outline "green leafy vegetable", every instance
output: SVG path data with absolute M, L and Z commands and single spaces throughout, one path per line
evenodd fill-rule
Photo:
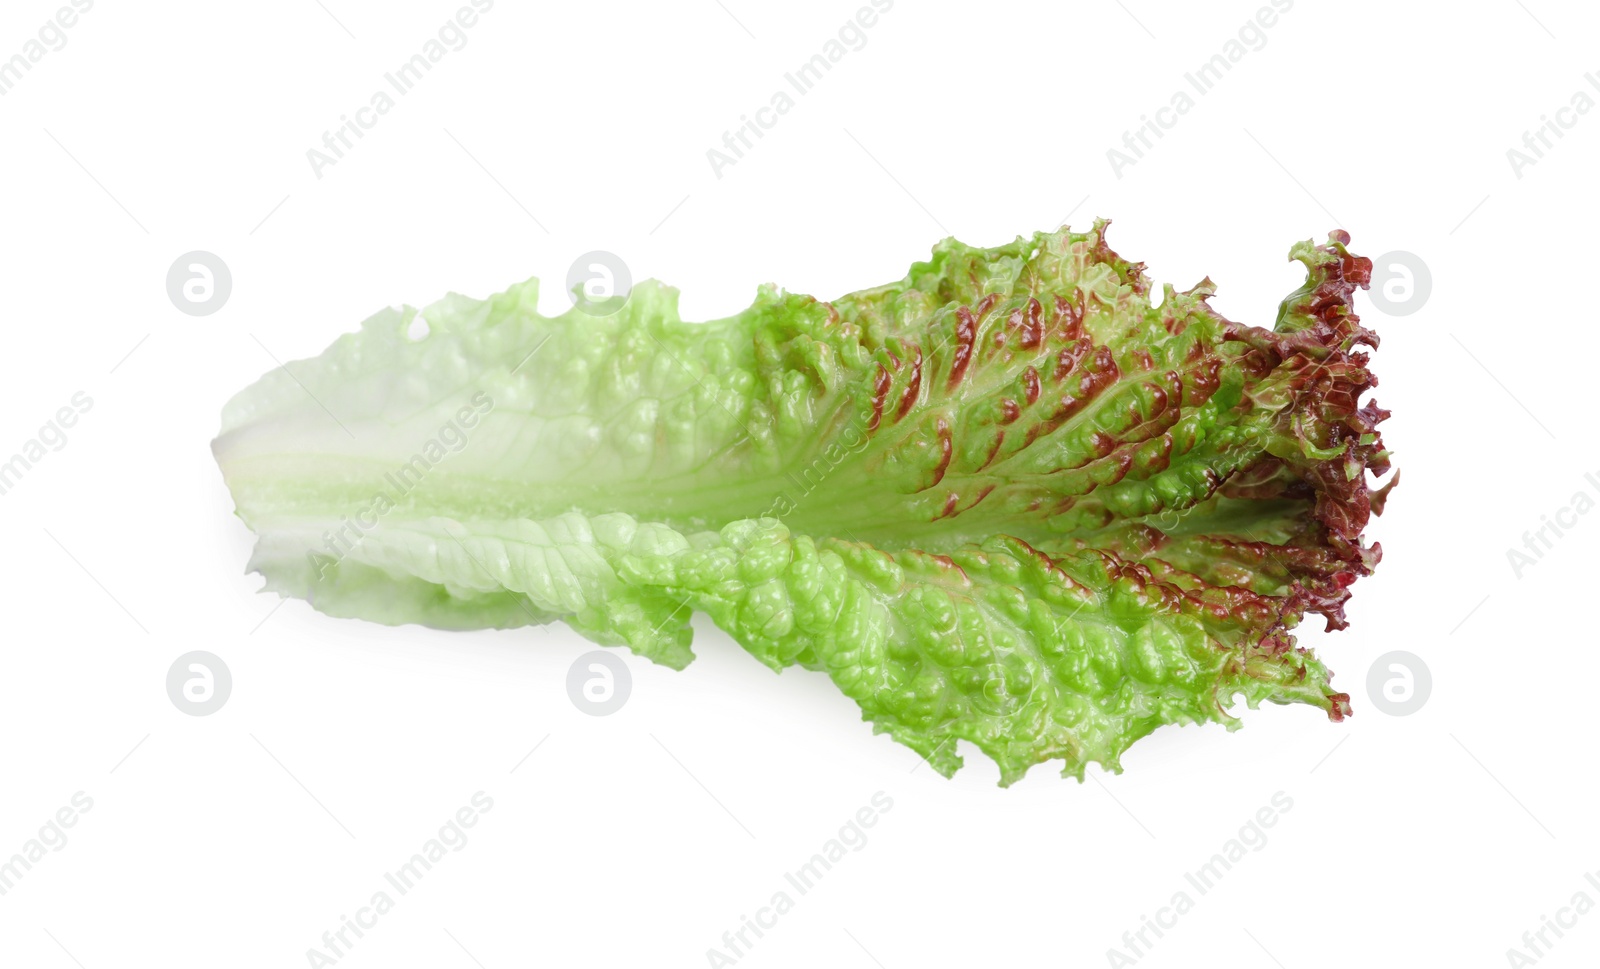
M 1340 628 L 1350 584 L 1380 558 L 1360 535 L 1388 488 L 1369 493 L 1367 474 L 1389 468 L 1376 428 L 1387 412 L 1358 400 L 1376 381 L 1359 346 L 1377 344 L 1351 311 L 1352 290 L 1369 282 L 1371 262 L 1348 253 L 1344 233 L 1291 249 L 1309 274 L 1268 329 L 1231 322 L 1207 306 L 1211 281 L 1154 299 L 1142 268 L 1108 249 L 1101 221 L 1089 233 L 1044 232 L 989 250 L 945 240 L 901 281 L 826 302 L 765 287 L 743 313 L 703 324 L 679 320 L 676 290 L 648 281 L 609 316 L 537 314 L 535 280 L 483 301 L 453 295 L 421 311 L 429 332 L 415 338 L 416 310 L 381 311 L 319 356 L 272 372 L 228 403 L 214 450 L 242 517 L 260 538 L 251 564 L 273 589 L 333 615 L 461 629 L 564 621 L 585 636 L 679 669 L 692 659 L 690 614 L 701 610 L 765 665 L 824 670 L 875 725 L 949 775 L 961 765 L 954 741 L 967 739 L 999 764 L 1004 784 L 1049 759 L 1080 779 L 1089 761 L 1115 771 L 1128 745 L 1164 724 L 1234 720 L 1233 701 L 1313 704 L 1337 721 L 1350 710 L 1325 667 L 1289 633 L 1307 611 Z

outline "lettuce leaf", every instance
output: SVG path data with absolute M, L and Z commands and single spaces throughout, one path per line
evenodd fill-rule
M 1360 399 L 1376 382 L 1363 349 L 1378 343 L 1351 310 L 1352 291 L 1370 282 L 1371 262 L 1348 252 L 1345 233 L 1292 247 L 1308 279 L 1280 305 L 1272 328 L 1233 323 L 1208 306 L 1212 282 L 1154 297 L 1143 267 L 1110 250 L 1102 220 L 1088 232 L 1042 232 L 990 250 L 946 240 L 900 281 L 827 302 L 765 286 L 743 313 L 702 324 L 680 320 L 675 289 L 646 281 L 609 315 L 538 315 L 536 280 L 481 301 L 454 294 L 422 310 L 384 310 L 321 354 L 271 372 L 227 404 L 213 449 L 241 516 L 259 538 L 250 564 L 279 595 L 300 597 L 330 615 L 461 630 L 565 622 L 586 637 L 679 669 L 692 660 L 690 616 L 701 611 L 768 667 L 823 670 L 873 724 L 950 776 L 961 764 L 955 741 L 967 740 L 999 764 L 1003 785 L 1050 759 L 1081 780 L 1089 762 L 1117 772 L 1126 747 L 1166 723 L 1237 723 L 1233 701 L 1312 704 L 1336 721 L 1350 712 L 1325 666 L 1290 634 L 1308 611 L 1341 629 L 1350 587 L 1382 554 L 1361 533 L 1389 490 L 1368 487 L 1390 464 L 1376 427 L 1388 413 Z

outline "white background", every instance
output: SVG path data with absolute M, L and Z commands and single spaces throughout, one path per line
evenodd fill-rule
M 0 458 L 17 450 L 79 390 L 94 407 L 0 502 L 6 597 L 0 680 L 0 857 L 18 850 L 79 790 L 94 806 L 0 901 L 0 965 L 294 967 L 478 790 L 495 800 L 464 849 L 447 857 L 338 963 L 351 966 L 696 966 L 879 790 L 894 800 L 862 849 L 845 859 L 738 963 L 751 966 L 1097 965 L 1279 790 L 1294 801 L 1269 837 L 1158 941 L 1140 966 L 1494 966 L 1570 899 L 1600 865 L 1592 773 L 1598 514 L 1588 514 L 1518 579 L 1506 553 L 1600 477 L 1594 422 L 1595 167 L 1600 111 L 1585 115 L 1519 179 L 1505 153 L 1588 84 L 1599 13 L 1576 3 L 1297 2 L 1251 52 L 1120 179 L 1106 154 L 1250 20 L 1258 4 L 897 2 L 810 94 L 718 179 L 705 154 L 854 16 L 857 2 L 520 3 L 504 0 L 338 164 L 315 176 L 305 154 L 451 18 L 453 2 L 101 3 L 0 100 L 0 257 L 7 301 L 0 353 Z M 978 752 L 950 782 L 868 727 L 821 673 L 772 674 L 701 622 L 695 664 L 680 674 L 629 657 L 634 693 L 617 715 L 588 717 L 567 700 L 566 671 L 591 646 L 562 627 L 464 635 L 332 619 L 261 595 L 242 570 L 250 544 L 207 449 L 227 397 L 281 361 L 313 355 L 375 309 L 542 277 L 546 312 L 566 307 L 561 281 L 577 254 L 601 248 L 680 288 L 687 319 L 734 313 L 764 280 L 825 297 L 897 278 L 946 233 L 982 245 L 1112 216 L 1111 244 L 1183 288 L 1209 273 L 1223 314 L 1262 325 L 1303 273 L 1284 259 L 1291 242 L 1345 227 L 1358 253 L 1414 252 L 1431 268 L 1433 291 L 1420 313 L 1385 316 L 1363 294 L 1358 308 L 1384 340 L 1374 359 L 1402 485 L 1369 534 L 1386 552 L 1379 572 L 1357 584 L 1347 632 L 1302 626 L 1356 706 L 1340 726 L 1305 706 L 1244 712 L 1245 729 L 1168 728 L 1131 749 L 1124 774 L 1075 784 L 1043 766 L 1008 791 Z M 168 266 L 191 249 L 217 252 L 233 272 L 232 299 L 209 318 L 179 314 L 163 288 Z M 232 699 L 210 717 L 186 717 L 166 696 L 167 666 L 193 648 L 219 653 L 234 674 Z M 1366 696 L 1372 660 L 1400 648 L 1426 660 L 1434 694 L 1416 715 L 1385 717 Z M 21 51 L 57 4 L 14 0 L 0 10 L 0 59 Z M 1600 950 L 1600 914 L 1586 914 L 1539 965 L 1591 966 Z

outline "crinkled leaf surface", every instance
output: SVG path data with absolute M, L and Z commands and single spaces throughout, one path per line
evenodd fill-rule
M 563 621 L 587 637 L 680 669 L 692 659 L 690 616 L 701 611 L 774 671 L 793 665 L 826 672 L 873 724 L 951 775 L 961 764 L 955 741 L 967 739 L 999 764 L 1004 784 L 1049 759 L 1079 778 L 1090 761 L 1116 771 L 1127 746 L 1163 724 L 1234 720 L 1232 701 L 1312 704 L 1339 720 L 1349 709 L 1324 668 L 1289 632 L 1308 611 L 1340 629 L 1350 585 L 1380 558 L 1360 533 L 1388 489 L 1369 493 L 1367 473 L 1389 468 L 1376 426 L 1387 413 L 1358 399 L 1377 382 L 1360 347 L 1377 345 L 1350 310 L 1352 290 L 1369 282 L 1370 261 L 1347 253 L 1344 233 L 1292 248 L 1308 275 L 1266 328 L 1230 322 L 1208 306 L 1212 283 L 1154 294 L 1142 268 L 1107 248 L 1103 221 L 1088 233 L 1044 232 L 989 250 L 947 240 L 901 281 L 826 302 L 764 286 L 749 309 L 722 321 L 682 322 L 674 289 L 647 281 L 610 315 L 538 315 L 534 280 L 483 301 L 453 295 L 419 312 L 387 309 L 316 357 L 273 371 L 228 403 L 214 451 L 242 517 L 259 538 L 251 564 L 279 594 L 303 597 L 328 614 L 464 630 Z

